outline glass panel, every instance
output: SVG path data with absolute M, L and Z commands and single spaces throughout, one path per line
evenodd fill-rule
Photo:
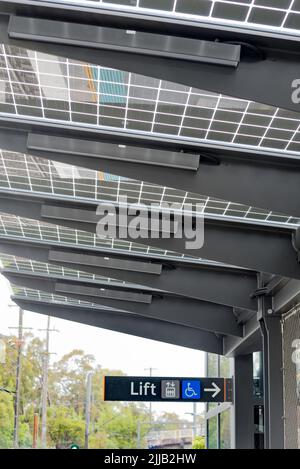
M 160 17 L 170 17 L 174 21 L 181 19 L 187 22 L 204 21 L 225 24 L 242 24 L 243 28 L 255 27 L 264 31 L 269 29 L 274 30 L 279 34 L 283 33 L 287 30 L 294 30 L 295 34 L 300 28 L 300 5 L 299 0 L 186 0 L 83 0 L 75 2 L 82 6 L 103 7 L 124 11 L 150 14 Z M 53 3 L 70 3 L 74 4 L 74 0 L 49 0 Z
M 218 377 L 219 375 L 219 356 L 215 354 L 208 353 L 207 362 L 207 376 L 210 377 Z M 208 403 L 207 405 L 207 409 L 210 410 L 218 406 L 218 404 L 216 403 Z
M 0 44 L 0 113 L 6 113 L 22 116 L 38 117 L 44 120 L 56 120 L 97 127 L 113 127 L 156 134 L 174 135 L 191 139 L 197 141 L 201 139 L 240 145 L 249 145 L 259 148 L 277 149 L 283 151 L 300 151 L 299 130 L 299 114 L 278 109 L 274 107 L 214 93 L 136 74 L 80 62 L 51 55 Z M 230 14 L 236 18 L 246 10 L 245 5 L 231 5 Z M 214 3 L 214 10 L 218 15 L 228 9 L 223 0 L 220 4 Z
M 220 414 L 220 449 L 230 449 L 231 447 L 231 427 L 230 423 L 231 417 L 231 413 L 230 409 L 228 409 Z
M 231 369 L 231 359 L 223 356 L 220 356 L 220 377 L 226 378 L 230 378 L 232 376 Z
M 208 420 L 208 448 L 211 449 L 218 449 L 218 416 L 215 416 Z
M 212 377 L 217 377 L 219 376 L 218 365 L 218 355 L 214 354 L 208 353 L 208 358 L 207 372 L 207 376 Z
M 253 355 L 253 368 L 254 390 L 254 396 L 259 398 L 263 397 L 263 372 L 262 353 L 260 352 L 255 352 Z

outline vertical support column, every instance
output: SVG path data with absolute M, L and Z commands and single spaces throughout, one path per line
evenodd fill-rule
M 254 419 L 253 396 L 253 357 L 251 353 L 246 355 L 239 355 L 234 358 L 234 419 L 235 449 L 254 449 Z
M 274 315 L 272 308 L 272 297 L 260 297 L 259 317 L 260 325 L 263 338 L 264 372 L 264 392 L 265 434 L 265 448 L 270 449 L 279 449 L 284 448 L 284 439 L 283 380 L 282 344 L 281 319 L 280 315 Z
M 269 391 L 268 368 L 268 346 L 267 331 L 264 320 L 260 319 L 260 327 L 262 335 L 263 353 L 263 391 L 264 413 L 264 449 L 269 449 Z

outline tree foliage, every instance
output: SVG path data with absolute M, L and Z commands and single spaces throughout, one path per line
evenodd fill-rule
M 196 436 L 194 440 L 192 445 L 192 449 L 204 449 L 206 448 L 205 443 L 205 438 L 202 436 Z
M 133 448 L 145 445 L 145 436 L 149 429 L 148 420 L 148 408 L 140 404 L 111 403 L 103 401 L 103 376 L 107 374 L 114 375 L 122 375 L 121 370 L 109 370 L 101 367 L 92 355 L 85 354 L 82 350 L 73 350 L 52 364 L 49 370 L 48 383 L 47 444 L 48 448 L 68 448 L 72 443 L 84 447 L 86 377 L 88 372 L 92 371 L 92 385 L 91 420 L 89 444 L 89 448 Z M 45 356 L 43 341 L 26 333 L 22 347 L 20 414 L 19 443 L 21 447 L 32 447 L 33 422 L 34 413 L 41 413 L 42 367 Z M 0 390 L 0 448 L 11 448 L 13 444 L 14 395 Z M 15 337 L 11 336 L 5 338 L 6 344 L 6 362 L 0 365 L 0 387 L 11 391 L 15 390 L 17 352 L 20 345 Z

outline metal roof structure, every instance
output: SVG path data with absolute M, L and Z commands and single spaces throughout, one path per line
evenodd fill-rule
M 39 0 L 8 0 L 0 2 L 0 255 L 4 274 L 12 284 L 13 300 L 25 309 L 148 338 L 227 355 L 233 355 L 262 348 L 260 324 L 267 297 L 278 314 L 298 301 L 300 289 L 299 240 L 300 208 L 300 78 L 299 54 L 300 4 L 297 0 L 268 1 L 186 0 L 63 1 Z M 149 205 L 155 203 L 163 210 L 164 203 L 191 204 L 195 216 L 199 205 L 205 217 L 205 239 L 203 248 L 188 251 L 181 239 L 138 239 L 99 238 L 96 234 L 96 208 L 101 203 L 112 202 L 118 211 L 125 195 L 129 203 Z

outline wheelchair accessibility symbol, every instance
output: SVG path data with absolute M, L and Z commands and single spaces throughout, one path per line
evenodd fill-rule
M 200 399 L 201 397 L 201 384 L 199 380 L 183 380 L 182 383 L 182 398 L 185 399 Z

